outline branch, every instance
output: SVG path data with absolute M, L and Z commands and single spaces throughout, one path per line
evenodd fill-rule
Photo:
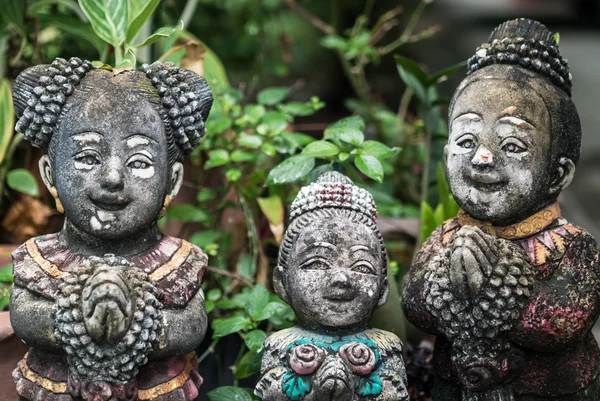
M 301 6 L 294 0 L 285 0 L 288 6 L 295 12 L 299 15 L 307 20 L 314 26 L 326 34 L 331 35 L 335 34 L 336 32 L 335 28 L 325 22 L 312 14 L 307 10 Z
M 209 267 L 208 265 L 207 270 L 208 271 L 226 276 L 227 276 L 243 283 L 249 287 L 252 288 L 255 286 L 249 281 L 238 274 L 225 270 L 210 266 Z

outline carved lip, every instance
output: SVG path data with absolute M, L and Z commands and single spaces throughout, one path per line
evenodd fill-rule
M 112 195 L 106 196 L 107 195 L 95 198 L 90 198 L 91 202 L 98 208 L 107 211 L 119 211 L 125 209 L 130 202 L 129 200 L 122 196 L 116 195 Z
M 355 295 L 353 291 L 341 291 L 331 290 L 323 297 L 328 300 L 340 302 L 353 300 L 355 297 Z
M 494 175 L 475 173 L 471 173 L 469 176 L 469 181 L 471 182 L 472 186 L 481 191 L 486 192 L 495 192 L 500 191 L 506 184 L 508 182 Z

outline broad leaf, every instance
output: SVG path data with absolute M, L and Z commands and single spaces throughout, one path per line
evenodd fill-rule
M 210 221 L 210 215 L 205 211 L 194 206 L 190 204 L 184 204 L 180 205 L 171 206 L 167 211 L 167 217 L 171 219 L 179 220 L 185 222 L 206 222 Z
M 209 392 L 208 395 L 210 401 L 233 401 L 231 400 L 240 401 L 253 401 L 253 399 L 248 392 L 241 388 L 237 387 L 219 387 Z
M 312 157 L 300 156 L 294 156 L 287 159 L 271 170 L 267 178 L 266 185 L 292 183 L 305 176 L 312 170 L 315 164 L 315 159 Z
M 239 135 L 238 140 L 239 145 L 253 149 L 257 149 L 261 146 L 263 142 L 263 138 L 261 136 L 257 135 L 253 135 L 243 134 L 243 133 Z
M 337 155 L 339 152 L 339 148 L 334 144 L 328 141 L 320 140 L 321 141 L 316 141 L 309 144 L 303 149 L 302 154 L 303 156 L 312 157 L 329 157 Z
M 315 113 L 316 111 L 312 104 L 309 102 L 304 103 L 300 102 L 289 102 L 289 103 L 278 105 L 279 109 L 285 112 L 294 116 L 309 116 Z
M 360 148 L 361 150 L 361 154 L 373 156 L 380 160 L 388 158 L 395 155 L 401 150 L 397 147 L 391 148 L 384 144 L 380 142 L 372 140 L 363 142 Z
M 396 55 L 395 58 L 398 71 L 402 79 L 407 86 L 412 89 L 417 98 L 423 102 L 425 101 L 427 96 L 426 91 L 429 81 L 429 77 L 416 62 L 400 55 Z
M 174 34 L 174 33 L 183 29 L 183 21 L 180 20 L 178 24 L 174 27 L 162 27 L 158 29 L 149 37 L 141 43 L 130 46 L 134 48 L 139 48 L 147 46 L 161 39 L 169 37 Z
M 282 200 L 279 196 L 273 196 L 266 198 L 257 198 L 257 201 L 261 210 L 266 217 L 269 223 L 269 226 L 278 244 L 280 244 L 283 236 L 284 226 L 284 208 Z
M 0 269 L 0 283 L 10 284 L 13 281 L 12 274 L 13 269 L 12 264 L 10 264 L 1 268 Z
M 116 47 L 122 45 L 125 39 L 127 29 L 128 17 L 128 5 L 127 0 L 78 0 L 83 11 L 90 21 L 94 30 L 99 37 Z
M 364 141 L 364 135 L 365 123 L 363 118 L 358 116 L 350 116 L 342 119 L 327 127 L 324 133 L 324 138 L 333 140 L 346 142 L 358 147 Z
M 24 18 L 25 20 L 25 16 L 26 0 L 0 0 L 0 16 L 17 31 L 24 41 L 26 38 L 26 32 Z
M 355 164 L 358 169 L 364 174 L 369 177 L 379 182 L 383 182 L 383 178 L 384 174 L 382 166 L 378 159 L 373 156 L 367 155 L 358 155 L 355 159 Z
M 251 323 L 248 318 L 241 316 L 234 316 L 227 319 L 221 320 L 215 320 L 212 325 L 214 330 L 213 335 L 213 339 L 223 337 L 237 332 L 242 330 Z
M 35 179 L 33 175 L 28 170 L 24 169 L 15 169 L 10 171 L 7 175 L 7 185 L 12 189 L 23 193 L 31 196 L 38 197 L 39 195 L 39 188 Z
M 258 284 L 250 291 L 248 301 L 245 307 L 249 315 L 253 316 L 259 312 L 265 307 L 267 306 L 269 299 L 269 292 L 263 284 Z
M 271 87 L 263 90 L 258 93 L 257 98 L 258 103 L 265 105 L 274 105 L 279 103 L 287 97 L 289 90 L 287 87 Z
M 7 80 L 2 79 L 0 82 L 0 165 L 4 160 L 7 149 L 13 136 L 14 128 L 14 111 L 10 85 Z
M 62 15 L 49 15 L 45 14 L 36 16 L 42 27 L 43 26 L 54 26 L 65 32 L 66 32 L 78 38 L 84 39 L 91 43 L 96 48 L 99 56 L 101 55 L 107 45 L 101 38 L 97 36 L 89 22 L 85 22 L 73 17 Z
M 257 353 L 250 351 L 245 354 L 241 359 L 239 363 L 235 369 L 234 378 L 237 379 L 242 379 L 247 378 L 259 372 L 261 367 L 262 353 Z M 232 401 L 238 399 L 231 399 Z
M 125 43 L 129 44 L 134 39 L 136 35 L 152 14 L 157 6 L 160 0 L 146 0 L 144 6 L 140 6 L 143 1 L 139 0 L 134 0 L 129 3 L 129 19 L 134 18 L 129 25 L 126 36 Z M 140 9 L 133 9 L 132 5 L 137 5 L 141 7 Z
M 431 207 L 427 202 L 423 202 L 421 206 L 421 210 L 420 225 L 421 231 L 420 235 L 421 239 L 421 243 L 424 243 L 429 236 L 437 227 L 435 220 L 434 213 Z
M 213 230 L 206 230 L 208 231 L 203 231 L 193 234 L 190 238 L 190 242 L 195 245 L 201 248 L 206 247 L 206 246 L 215 242 L 221 237 L 221 232 Z
M 228 151 L 224 149 L 214 149 L 209 151 L 208 155 L 209 159 L 205 164 L 204 168 L 209 169 L 227 164 L 230 159 Z
M 254 321 L 261 321 L 269 319 L 274 316 L 279 314 L 287 309 L 286 306 L 278 302 L 270 302 L 263 308 L 257 311 L 252 316 Z
M 247 334 L 244 338 L 247 347 L 253 352 L 257 353 L 262 351 L 266 337 L 267 337 L 265 332 L 261 330 L 253 330 Z
M 432 75 L 428 80 L 428 85 L 434 85 L 444 81 L 448 79 L 463 67 L 467 65 L 466 61 L 461 62 L 443 69 Z
M 131 48 L 129 48 L 125 53 L 119 64 L 114 68 L 117 69 L 130 69 L 135 68 L 136 64 L 136 57 Z

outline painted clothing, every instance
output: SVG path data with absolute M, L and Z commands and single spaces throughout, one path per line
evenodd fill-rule
M 126 259 L 145 272 L 164 295 L 162 302 L 165 310 L 185 308 L 187 304 L 198 292 L 207 263 L 207 256 L 199 249 L 186 241 L 172 237 L 164 236 L 155 248 Z M 57 233 L 31 239 L 17 249 L 13 254 L 14 283 L 36 295 L 51 302 L 56 300 L 60 293 L 59 286 L 63 280 L 79 267 L 85 258 L 60 247 Z M 141 367 L 135 379 L 124 386 L 124 399 L 168 401 L 190 401 L 197 398 L 202 379 L 198 372 L 197 360 L 194 350 L 188 354 L 176 356 L 165 359 L 150 360 L 147 364 Z M 49 401 L 74 401 L 69 391 L 68 370 L 67 356 L 64 352 L 56 353 L 32 347 L 13 372 L 13 377 L 16 383 L 17 391 L 22 398 Z M 137 397 L 131 398 L 137 388 Z
M 600 350 L 590 330 L 600 315 L 600 294 L 598 286 L 600 276 L 597 243 L 586 231 L 571 224 L 561 217 L 558 205 L 553 205 L 520 223 L 503 228 L 476 221 L 461 211 L 458 217 L 447 221 L 433 232 L 417 255 L 406 280 L 403 301 L 403 306 L 408 319 L 423 331 L 437 335 L 434 357 L 434 367 L 442 381 L 450 386 L 461 386 L 451 359 L 452 346 L 445 336 L 438 331 L 435 317 L 428 311 L 424 297 L 424 276 L 429 264 L 451 244 L 456 233 L 465 225 L 477 226 L 487 233 L 507 239 L 524 250 L 534 271 L 535 279 L 529 300 L 516 324 L 504 335 L 524 357 L 521 367 L 510 380 L 514 394 L 520 400 L 527 396 L 551 398 L 572 395 L 589 386 L 598 376 L 600 365 Z M 455 400 L 443 397 L 439 400 Z
M 371 329 L 348 336 L 334 336 L 317 333 L 296 326 L 278 332 L 270 336 L 265 343 L 265 350 L 261 367 L 261 379 L 256 387 L 255 393 L 262 401 L 271 401 L 284 399 L 295 400 L 318 401 L 315 394 L 315 377 L 319 374 L 320 368 L 336 359 L 344 362 L 353 376 L 349 381 L 354 383 L 353 397 L 344 401 L 370 400 L 377 401 L 408 401 L 406 374 L 402 358 L 402 343 L 395 334 L 377 329 Z

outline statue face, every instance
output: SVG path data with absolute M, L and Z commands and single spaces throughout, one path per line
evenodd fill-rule
M 512 223 L 535 213 L 548 197 L 552 173 L 550 169 L 552 158 L 550 136 L 550 119 L 547 107 L 542 98 L 527 85 L 508 80 L 484 79 L 468 85 L 456 99 L 450 120 L 450 133 L 446 151 L 447 172 L 451 189 L 459 205 L 469 214 L 479 219 L 504 224 Z
M 126 238 L 150 227 L 156 220 L 169 190 L 170 171 L 168 165 L 167 144 L 162 120 L 157 112 L 144 98 L 121 87 L 117 87 L 108 83 L 107 88 L 99 88 L 94 95 L 89 94 L 71 108 L 61 120 L 53 163 L 53 176 L 59 197 L 64 207 L 67 219 L 80 230 L 93 236 L 108 239 Z
M 347 328 L 353 326 L 365 325 L 376 308 L 381 294 L 385 273 L 382 264 L 379 241 L 371 229 L 362 224 L 353 222 L 342 216 L 327 220 L 320 220 L 302 230 L 295 242 L 286 272 L 286 289 L 289 300 L 301 324 L 319 328 Z

